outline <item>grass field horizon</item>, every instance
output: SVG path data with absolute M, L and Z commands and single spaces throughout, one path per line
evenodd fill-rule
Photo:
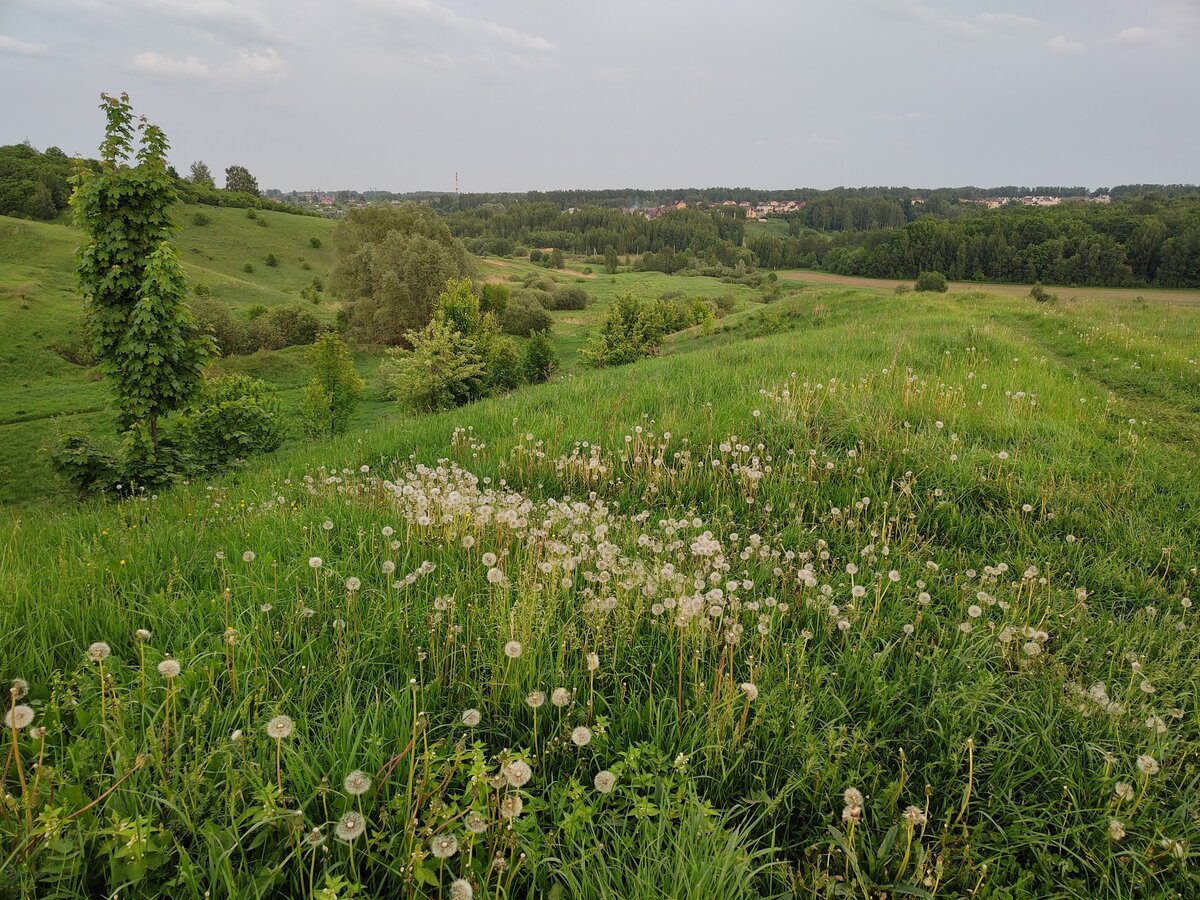
M 798 287 L 773 304 L 747 302 L 708 332 L 676 335 L 664 357 L 598 373 L 574 368 L 552 382 L 434 416 L 399 416 L 332 441 L 294 445 L 226 477 L 131 500 L 0 511 L 1 675 L 26 680 L 43 737 L 20 735 L 32 802 L 8 801 L 3 886 L 19 895 L 72 896 L 116 889 L 130 896 L 469 896 L 603 897 L 704 896 L 1189 897 L 1197 890 L 1200 659 L 1192 601 L 1199 563 L 1200 315 L 1185 306 L 1115 300 L 1036 303 L 980 293 L 896 297 L 829 284 Z

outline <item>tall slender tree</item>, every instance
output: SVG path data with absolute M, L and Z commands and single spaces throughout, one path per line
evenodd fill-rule
M 187 280 L 169 241 L 172 225 L 169 213 L 177 195 L 164 158 L 169 145 L 164 133 L 144 117 L 136 118 L 126 93 L 117 98 L 103 93 L 101 107 L 108 119 L 98 170 L 79 165 L 71 201 L 85 240 L 77 252 L 78 285 L 87 305 L 88 326 L 101 367 L 111 384 L 119 424 L 123 430 L 145 428 L 154 451 L 158 450 L 160 418 L 184 406 L 198 392 L 204 360 L 213 352 L 212 340 L 201 333 L 185 302 Z
M 215 186 L 214 176 L 206 163 L 202 161 L 196 161 L 191 164 L 189 180 L 194 184 L 211 188 Z

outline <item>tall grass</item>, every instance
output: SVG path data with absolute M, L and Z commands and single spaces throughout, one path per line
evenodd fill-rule
M 2 523 L 0 674 L 28 682 L 32 724 L 8 729 L 0 884 L 12 895 L 578 897 L 895 895 L 1006 897 L 1192 896 L 1197 890 L 1197 424 L 1178 401 L 1196 391 L 1196 318 L 1085 307 L 1028 313 L 986 298 L 940 298 L 919 304 L 863 294 L 815 296 L 823 311 L 768 339 L 731 342 L 297 450 L 226 481 Z

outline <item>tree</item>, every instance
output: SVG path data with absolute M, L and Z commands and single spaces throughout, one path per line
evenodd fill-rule
M 919 292 L 946 292 L 948 289 L 947 279 L 941 272 L 933 271 L 923 271 L 918 275 L 915 285 L 915 290 Z
M 226 191 L 249 194 L 259 196 L 259 188 L 256 180 L 245 167 L 238 165 L 231 165 L 225 169 L 226 181 Z
M 144 119 L 136 120 L 126 93 L 117 98 L 102 93 L 102 107 L 108 120 L 98 171 L 80 164 L 71 201 L 85 241 L 77 252 L 78 283 L 87 303 L 88 329 L 93 338 L 95 356 L 112 386 L 118 421 L 124 431 L 146 425 L 151 451 L 157 453 L 159 419 L 185 405 L 198 391 L 204 360 L 215 352 L 212 340 L 200 331 L 185 302 L 187 287 L 184 272 L 168 240 L 172 227 L 169 213 L 177 195 L 164 158 L 169 143 L 161 130 Z
M 196 161 L 191 164 L 189 179 L 191 183 L 201 187 L 215 188 L 215 181 L 211 171 L 204 161 Z
M 538 383 L 546 381 L 557 367 L 558 363 L 558 357 L 546 330 L 541 330 L 533 333 L 526 344 L 522 361 L 523 372 L 527 381 L 531 383 Z
M 381 369 L 381 374 L 393 398 L 418 411 L 431 412 L 459 405 L 479 395 L 486 380 L 485 365 L 476 345 L 469 337 L 456 330 L 445 320 L 435 319 L 418 332 L 409 335 L 410 350 L 390 349 Z
M 364 381 L 356 374 L 348 348 L 337 334 L 330 331 L 320 335 L 310 350 L 308 358 L 316 373 L 304 392 L 301 403 L 301 411 L 305 430 L 314 435 L 335 435 L 345 430 L 360 398 Z
M 617 252 L 614 246 L 610 244 L 606 247 L 605 254 L 605 270 L 607 274 L 614 275 L 617 273 L 618 263 L 618 257 Z
M 551 268 L 560 269 L 564 268 L 565 264 L 565 258 L 562 250 L 558 248 L 554 248 L 549 255 L 549 265 Z

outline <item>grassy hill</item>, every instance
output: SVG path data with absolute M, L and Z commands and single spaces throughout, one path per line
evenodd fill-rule
M 22 849 L 0 871 L 0 893 L 71 897 L 124 889 L 142 896 L 343 896 L 349 884 L 372 896 L 455 896 L 520 897 L 700 896 L 1195 897 L 1200 824 L 1200 645 L 1194 599 L 1200 555 L 1200 310 L 1126 301 L 1034 303 L 979 294 L 903 297 L 826 285 L 802 287 L 771 307 L 746 305 L 710 333 L 680 336 L 668 357 L 603 372 L 585 372 L 446 414 L 375 425 L 333 442 L 292 446 L 238 474 L 140 500 L 0 514 L 0 677 L 25 679 L 42 737 L 15 734 L 26 788 L 9 765 L 3 845 Z M 38 277 L 46 304 L 68 302 Z

